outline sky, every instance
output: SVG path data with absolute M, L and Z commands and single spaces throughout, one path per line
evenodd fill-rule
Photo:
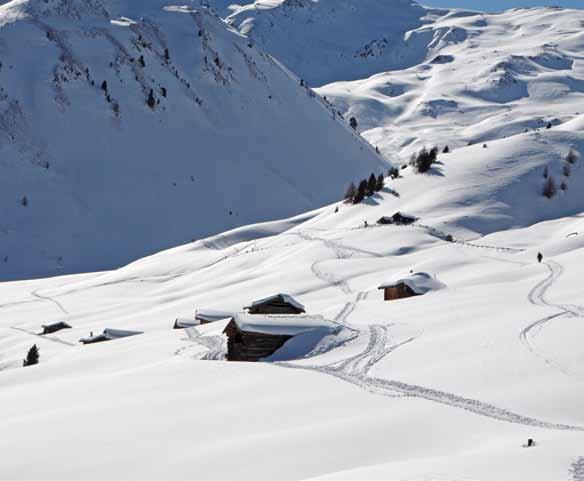
M 559 6 L 573 8 L 584 8 L 584 0 L 419 0 L 420 4 L 431 6 L 458 8 L 462 8 L 476 10 L 493 12 L 520 7 L 553 6 Z

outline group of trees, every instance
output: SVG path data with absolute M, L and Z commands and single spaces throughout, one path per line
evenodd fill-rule
M 563 178 L 560 184 L 560 188 L 563 192 L 567 190 L 567 178 L 571 176 L 572 166 L 577 162 L 577 156 L 575 152 L 571 150 L 564 160 L 562 171 Z M 550 174 L 549 167 L 546 166 L 543 173 L 544 183 L 542 191 L 542 195 L 547 198 L 550 199 L 556 195 L 557 191 L 557 186 L 554 177 Z
M 376 176 L 373 172 L 368 179 L 363 179 L 357 187 L 353 182 L 348 187 L 344 197 L 345 201 L 353 204 L 357 204 L 363 201 L 367 197 L 372 196 L 374 193 L 382 190 L 384 186 L 384 177 L 382 173 Z
M 418 173 L 424 173 L 429 171 L 432 165 L 436 162 L 438 153 L 438 147 L 434 146 L 431 150 L 427 150 L 425 147 L 417 154 L 413 155 L 410 161 L 410 165 L 415 168 Z

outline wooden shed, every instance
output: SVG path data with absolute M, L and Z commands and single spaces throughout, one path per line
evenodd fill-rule
M 434 277 L 428 273 L 420 272 L 389 282 L 381 284 L 379 289 L 384 291 L 384 300 L 389 301 L 408 298 L 423 295 L 433 290 L 443 289 L 446 286 L 440 282 Z
M 243 308 L 251 314 L 301 314 L 306 312 L 305 307 L 291 296 L 287 294 L 280 293 L 260 300 L 255 301 L 249 306 Z
M 132 331 L 126 330 L 112 329 L 106 328 L 101 334 L 89 336 L 90 337 L 80 339 L 79 342 L 86 344 L 90 344 L 103 342 L 117 339 L 137 335 L 144 333 L 140 331 Z
M 290 339 L 300 334 L 321 329 L 333 332 L 339 327 L 321 316 L 291 315 L 259 315 L 241 314 L 233 317 L 226 327 L 223 332 L 228 338 L 228 350 L 226 360 L 231 361 L 237 361 L 256 362 L 271 356 Z
M 50 334 L 64 329 L 68 329 L 73 328 L 67 322 L 63 321 L 59 321 L 44 325 L 41 326 L 43 330 L 41 334 L 42 335 Z

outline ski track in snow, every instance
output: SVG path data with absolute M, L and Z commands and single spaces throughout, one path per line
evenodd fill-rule
M 388 331 L 390 326 L 374 325 L 369 328 L 369 342 L 362 352 L 345 360 L 329 365 L 317 365 L 307 366 L 290 363 L 275 363 L 283 367 L 313 371 L 332 376 L 357 386 L 372 393 L 389 397 L 417 397 L 471 412 L 475 414 L 506 422 L 548 429 L 561 430 L 584 431 L 584 427 L 549 422 L 526 416 L 481 401 L 434 389 L 393 380 L 387 380 L 367 375 L 373 367 L 386 356 L 400 347 L 413 341 L 415 337 L 398 344 L 388 343 Z
M 332 376 L 355 385 L 374 394 L 390 397 L 417 397 L 471 412 L 475 414 L 505 422 L 555 430 L 584 431 L 584 427 L 544 421 L 516 413 L 481 401 L 426 387 L 399 381 L 382 379 L 368 375 L 373 367 L 388 355 L 397 349 L 414 341 L 415 336 L 397 344 L 390 343 L 390 329 L 393 325 L 371 325 L 367 331 L 368 342 L 363 351 L 346 359 L 325 365 L 300 365 L 288 362 L 275 363 L 286 368 L 309 370 Z M 545 299 L 545 293 L 561 273 L 561 265 L 553 263 L 550 276 L 536 286 L 530 294 L 529 298 L 539 305 L 549 305 Z M 348 327 L 347 320 L 355 309 L 358 303 L 366 297 L 367 292 L 359 292 L 354 302 L 347 302 L 334 320 Z M 574 311 L 567 309 L 554 317 L 565 315 Z
M 64 314 L 68 315 L 69 313 L 61 303 L 52 297 L 44 296 L 38 293 L 38 290 L 36 290 L 31 292 L 32 296 L 42 300 L 45 300 L 51 302 L 58 307 L 59 310 Z
M 584 481 L 584 456 L 578 458 L 572 463 L 569 471 L 571 476 L 571 481 Z
M 18 331 L 23 332 L 30 335 L 38 337 L 41 339 L 50 341 L 62 344 L 69 346 L 77 346 L 77 344 L 66 341 L 63 340 L 54 336 L 52 336 L 42 335 L 26 329 L 17 327 L 11 326 L 11 329 Z
M 584 307 L 567 304 L 557 304 L 549 302 L 546 297 L 548 291 L 557 281 L 563 273 L 563 267 L 558 263 L 554 261 L 549 261 L 545 263 L 549 271 L 548 276 L 537 284 L 533 288 L 528 295 L 528 299 L 531 304 L 542 307 L 552 308 L 561 311 L 555 314 L 550 315 L 531 323 L 519 333 L 519 337 L 522 343 L 526 346 L 528 350 L 541 359 L 547 364 L 557 369 L 567 375 L 571 375 L 566 369 L 560 366 L 552 360 L 539 353 L 536 348 L 533 339 L 541 330 L 553 320 L 566 317 L 584 317 Z
M 205 347 L 207 352 L 193 356 L 195 360 L 224 360 L 226 351 L 225 339 L 222 335 L 210 336 L 203 336 L 195 327 L 183 329 L 187 336 L 181 340 L 190 342 L 193 344 L 177 349 L 174 354 L 178 356 L 183 355 L 188 350 L 198 345 Z

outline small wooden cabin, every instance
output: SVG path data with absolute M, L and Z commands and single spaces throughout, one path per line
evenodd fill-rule
M 136 335 L 143 334 L 143 332 L 139 331 L 132 331 L 106 328 L 101 334 L 89 336 L 90 337 L 80 339 L 79 342 L 86 344 L 90 344 L 103 342 Z
M 414 223 L 418 220 L 415 216 L 407 214 L 405 214 L 401 212 L 397 212 L 392 216 L 392 220 L 394 224 L 403 225 L 410 225 Z
M 286 315 L 261 315 L 241 314 L 233 317 L 223 332 L 228 338 L 227 346 L 228 350 L 226 360 L 234 361 L 256 362 L 271 356 L 278 350 L 290 339 L 297 335 L 319 329 L 324 329 L 334 333 L 339 327 L 326 320 L 322 316 Z
M 248 311 L 249 314 L 301 314 L 306 312 L 304 306 L 289 295 L 280 293 L 254 302 L 249 306 L 243 308 Z
M 422 295 L 415 292 L 406 284 L 403 282 L 393 286 L 386 286 L 378 288 L 384 290 L 384 300 L 387 301 L 402 299 Z
M 433 290 L 443 289 L 444 285 L 428 273 L 421 272 L 390 282 L 379 285 L 379 289 L 384 291 L 384 301 L 390 301 L 402 299 L 423 295 Z
M 69 329 L 73 327 L 66 322 L 62 321 L 58 321 L 56 322 L 44 325 L 41 326 L 43 330 L 41 334 L 42 335 L 50 334 L 65 329 Z
M 418 219 L 414 216 L 402 213 L 403 212 L 397 212 L 390 217 L 386 216 L 381 217 L 377 222 L 378 225 L 410 225 L 416 222 Z

